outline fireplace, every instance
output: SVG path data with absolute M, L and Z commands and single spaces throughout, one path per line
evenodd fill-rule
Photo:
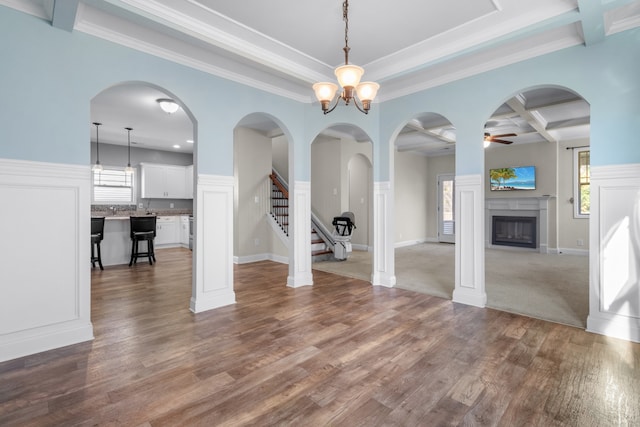
M 537 248 L 537 230 L 536 225 L 537 221 L 537 217 L 511 216 L 492 216 L 492 244 L 510 246 L 532 248 Z

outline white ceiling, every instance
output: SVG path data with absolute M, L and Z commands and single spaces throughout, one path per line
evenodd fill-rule
M 61 30 L 83 32 L 264 90 L 304 102 L 313 102 L 311 83 L 321 80 L 334 81 L 333 68 L 343 63 L 344 25 L 342 18 L 342 0 L 247 0 L 241 1 L 209 0 L 0 0 L 3 4 L 50 21 Z M 393 0 L 350 0 L 349 27 L 350 62 L 366 68 L 364 79 L 380 82 L 379 101 L 383 101 L 571 46 L 597 44 L 610 34 L 640 26 L 640 1 L 622 0 Z M 514 144 L 559 137 L 562 125 L 582 122 L 581 126 L 571 126 L 566 135 L 584 134 L 588 106 L 579 102 L 558 102 L 549 100 L 564 94 L 554 91 L 542 91 L 515 98 L 497 111 L 502 114 L 490 120 L 487 130 L 502 133 L 517 133 Z M 92 102 L 92 121 L 103 121 L 105 137 L 117 143 L 119 127 L 124 127 L 117 113 L 128 114 L 128 125 L 134 128 L 133 139 L 149 145 L 155 140 L 164 148 L 190 138 L 191 130 L 176 117 L 161 116 L 164 121 L 152 126 L 145 122 L 132 123 L 134 117 L 152 118 L 138 111 L 125 111 L 137 94 L 145 98 L 147 108 L 158 107 L 148 99 L 165 94 L 127 88 L 129 91 L 103 92 Z M 412 121 L 403 134 L 417 134 L 411 143 L 419 147 L 418 138 L 440 132 L 439 141 L 455 138 L 428 115 Z M 270 132 L 270 123 L 247 119 L 245 124 Z M 433 150 L 423 149 L 422 154 L 434 154 Z M 551 125 L 557 128 L 544 130 Z

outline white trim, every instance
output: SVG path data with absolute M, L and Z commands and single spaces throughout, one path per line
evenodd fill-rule
M 284 264 L 288 264 L 288 258 L 283 256 L 278 255 L 271 253 L 265 253 L 259 254 L 239 257 L 234 255 L 234 264 L 248 264 L 256 262 L 265 261 L 272 261 Z
M 455 182 L 455 214 L 457 226 L 455 248 L 455 287 L 452 298 L 454 302 L 481 307 L 486 307 L 487 296 L 485 290 L 484 247 L 484 236 L 485 232 L 484 223 L 484 188 L 482 175 L 457 175 Z
M 309 181 L 294 181 L 292 188 L 290 188 L 291 203 L 289 209 L 289 219 L 290 217 L 289 229 L 290 239 L 293 246 L 290 250 L 290 256 L 294 260 L 289 265 L 289 275 L 287 279 L 287 286 L 295 288 L 303 286 L 309 286 L 313 285 L 311 246 L 311 185 Z
M 5 209 L 5 220 L 1 226 L 0 257 L 2 261 L 2 282 L 0 286 L 0 362 L 93 339 L 90 308 L 91 289 L 89 236 L 90 232 L 90 167 L 84 166 L 4 159 L 0 159 L 0 198 L 9 206 L 19 206 L 19 213 L 12 215 Z M 46 213 L 48 222 L 42 223 L 42 203 L 57 202 L 55 211 Z M 28 256 L 16 248 L 28 248 L 33 252 Z M 22 227 L 29 223 L 32 227 Z
M 190 310 L 196 313 L 235 303 L 235 294 L 233 288 L 233 207 L 234 177 L 198 174 L 195 205 L 196 213 L 194 224 L 194 256 L 195 262 L 193 290 L 190 305 Z
M 637 278 L 640 273 L 640 255 L 638 247 L 640 236 L 638 225 L 640 218 L 640 164 L 619 165 L 591 167 L 591 186 L 590 249 L 590 273 L 589 314 L 586 325 L 588 331 L 618 338 L 640 342 L 640 307 L 629 302 L 640 300 L 640 283 Z
M 394 234 L 393 189 L 390 181 L 374 182 L 373 189 L 373 218 L 374 242 L 373 261 L 372 265 L 373 271 L 371 281 L 372 285 L 392 288 L 396 285 L 395 266 L 394 239 Z

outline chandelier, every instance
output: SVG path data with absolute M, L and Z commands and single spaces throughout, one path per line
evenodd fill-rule
M 363 113 L 368 114 L 372 101 L 375 97 L 379 88 L 379 84 L 372 82 L 366 82 L 360 83 L 360 79 L 364 73 L 364 69 L 358 66 L 349 64 L 348 58 L 350 49 L 348 45 L 348 0 L 343 1 L 343 19 L 345 23 L 345 47 L 343 48 L 345 55 L 345 65 L 340 66 L 335 69 L 335 74 L 342 90 L 341 94 L 337 97 L 333 106 L 329 107 L 338 89 L 338 85 L 330 82 L 318 82 L 313 85 L 313 89 L 317 98 L 320 102 L 325 115 L 333 111 L 336 107 L 342 98 L 347 106 L 353 99 L 353 104 Z M 361 105 L 357 102 L 360 101 Z

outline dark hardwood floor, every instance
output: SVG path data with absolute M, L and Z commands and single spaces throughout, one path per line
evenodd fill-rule
M 385 425 L 410 426 L 481 425 L 522 426 L 640 426 L 640 345 L 591 334 L 579 329 L 488 309 L 479 309 L 404 290 L 373 287 L 366 282 L 314 271 L 314 287 L 286 288 L 287 266 L 267 261 L 234 267 L 237 304 L 196 315 L 188 310 L 191 287 L 191 252 L 180 249 L 158 250 L 156 266 L 142 262 L 133 267 L 110 267 L 92 270 L 92 319 L 96 340 L 0 364 L 0 426 L 148 425 L 155 426 L 227 425 L 372 426 Z

